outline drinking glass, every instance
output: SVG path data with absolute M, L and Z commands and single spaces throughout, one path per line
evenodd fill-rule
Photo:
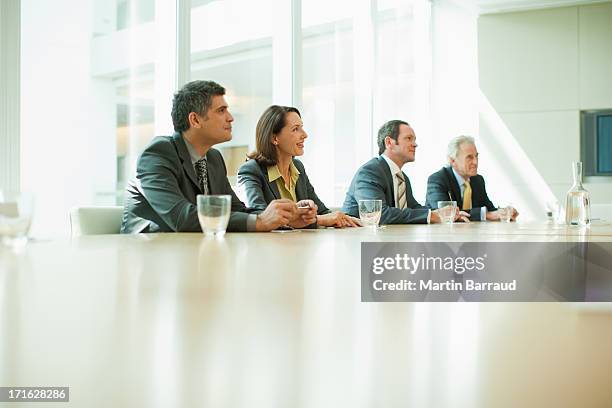
M 364 227 L 370 227 L 376 229 L 378 226 L 381 217 L 382 207 L 382 200 L 358 200 L 359 215 L 360 219 Z
M 448 224 L 452 224 L 454 221 L 457 205 L 457 201 L 437 201 L 438 209 L 438 214 L 442 223 Z
M 197 208 L 199 221 L 203 231 L 206 236 L 213 236 L 220 237 L 224 235 L 229 221 L 231 206 L 231 195 L 197 195 Z
M 503 222 L 507 223 L 511 222 L 513 210 L 513 207 L 510 205 L 505 205 L 498 208 L 499 215 L 500 217 L 500 221 Z
M 17 249 L 24 246 L 27 241 L 27 235 L 32 221 L 34 206 L 33 196 L 27 193 L 9 192 L 0 191 L 0 239 L 3 244 L 12 248 Z

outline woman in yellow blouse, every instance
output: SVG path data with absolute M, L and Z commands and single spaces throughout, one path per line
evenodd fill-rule
M 248 207 L 264 210 L 271 200 L 283 198 L 289 199 L 299 204 L 304 200 L 312 200 L 317 207 L 317 226 L 350 227 L 361 226 L 360 220 L 338 211 L 334 212 L 330 211 L 317 196 L 308 178 L 303 163 L 294 157 L 304 155 L 304 142 L 308 136 L 304 129 L 300 113 L 297 108 L 272 105 L 264 112 L 257 123 L 256 132 L 256 150 L 249 155 L 249 160 L 240 167 L 238 174 L 238 184 L 246 193 Z

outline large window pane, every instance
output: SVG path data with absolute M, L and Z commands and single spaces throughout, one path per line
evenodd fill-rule
M 233 126 L 233 140 L 217 146 L 225 156 L 229 178 L 233 182 L 239 166 L 244 161 L 246 153 L 254 147 L 256 121 L 265 109 L 272 104 L 273 94 L 273 65 L 279 57 L 274 55 L 273 44 L 279 28 L 276 22 L 278 15 L 272 12 L 278 8 L 279 0 L 265 0 L 256 2 L 245 0 L 228 0 L 224 1 L 197 1 L 192 4 L 191 17 L 191 79 L 213 80 L 226 88 L 227 92 L 226 98 L 230 106 L 230 111 L 235 119 Z
M 33 235 L 48 236 L 67 234 L 69 230 L 68 213 L 72 206 L 121 204 L 126 180 L 133 175 L 136 158 L 154 135 L 154 129 L 170 125 L 170 117 L 155 118 L 156 105 L 169 103 L 167 96 L 160 99 L 159 78 L 175 62 L 173 52 L 171 58 L 164 57 L 164 47 L 158 47 L 160 37 L 173 41 L 174 30 L 169 30 L 167 22 L 173 16 L 158 12 L 158 5 L 165 3 L 153 0 L 84 0 L 80 1 L 62 0 L 51 2 L 40 0 L 22 0 L 22 82 L 21 86 L 22 116 L 22 189 L 35 192 L 38 202 L 33 228 Z
M 305 155 L 300 159 L 304 162 L 309 176 L 319 196 L 327 206 L 338 206 L 342 204 L 344 193 L 356 168 L 355 105 L 354 61 L 354 4 L 350 1 L 305 0 L 302 4 L 302 55 L 303 89 L 302 94 L 303 118 L 309 137 L 306 143 Z

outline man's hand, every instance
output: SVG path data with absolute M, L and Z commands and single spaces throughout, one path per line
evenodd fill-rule
M 516 217 L 517 218 L 519 214 L 517 210 L 514 207 L 510 207 L 511 211 L 512 211 L 512 215 L 511 219 L 512 221 L 516 221 Z
M 487 211 L 486 214 L 486 220 L 489 221 L 498 221 L 500 220 L 500 216 L 498 211 L 496 210 L 494 211 Z
M 281 199 L 277 200 L 273 200 L 266 208 L 263 212 L 257 215 L 256 227 L 256 231 L 270 231 L 287 224 L 297 216 L 298 211 L 297 206 L 293 201 L 286 199 Z
M 470 214 L 466 212 L 461 210 L 457 207 L 454 219 L 455 222 L 460 221 L 468 223 L 470 222 Z
M 431 210 L 430 219 L 430 224 L 439 223 L 441 222 L 440 216 L 439 215 L 438 210 Z

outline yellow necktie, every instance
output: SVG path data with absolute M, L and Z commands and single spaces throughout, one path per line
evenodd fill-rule
M 465 180 L 464 185 L 465 186 L 463 198 L 463 203 L 462 210 L 468 210 L 472 208 L 472 191 L 469 180 Z

